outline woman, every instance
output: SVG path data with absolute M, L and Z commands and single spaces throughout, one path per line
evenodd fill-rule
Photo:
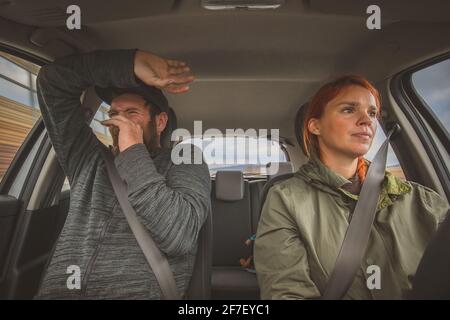
M 254 250 L 256 270 L 262 299 L 318 299 L 323 294 L 332 271 L 370 163 L 363 158 L 370 148 L 376 129 L 380 108 L 380 94 L 365 78 L 357 76 L 344 76 L 319 88 L 308 107 L 303 128 L 303 139 L 309 162 L 300 168 L 294 177 L 272 187 L 267 197 L 260 220 Z M 364 259 L 352 285 L 343 299 L 401 299 L 411 287 L 411 280 L 426 246 L 448 209 L 448 203 L 432 190 L 415 183 L 402 180 L 386 172 L 374 222 Z M 379 267 L 379 274 L 375 275 L 377 269 L 374 265 Z

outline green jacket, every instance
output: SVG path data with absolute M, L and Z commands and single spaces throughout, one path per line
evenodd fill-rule
M 349 218 L 356 204 L 358 197 L 341 188 L 349 181 L 330 170 L 318 160 L 311 160 L 306 164 L 291 178 L 272 187 L 265 202 L 259 224 L 254 250 L 255 265 L 262 299 L 316 299 L 321 297 L 333 268 L 348 226 Z M 431 189 L 412 182 L 406 182 L 386 172 L 374 222 L 365 257 L 352 285 L 343 299 L 401 299 L 406 291 L 411 288 L 411 281 L 425 248 L 440 222 L 442 222 L 449 207 L 448 202 Z M 367 282 L 374 284 L 374 271 L 367 267 L 372 265 L 380 266 L 380 289 L 368 289 Z

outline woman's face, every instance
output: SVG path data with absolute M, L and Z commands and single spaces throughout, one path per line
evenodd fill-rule
M 376 131 L 378 110 L 376 104 L 376 100 L 369 90 L 357 85 L 352 85 L 345 88 L 333 99 L 327 104 L 320 119 L 311 119 L 308 124 L 308 129 L 311 133 L 316 135 L 318 139 L 321 156 L 334 157 L 334 156 L 345 157 L 352 159 L 365 155 L 368 151 L 372 143 Z

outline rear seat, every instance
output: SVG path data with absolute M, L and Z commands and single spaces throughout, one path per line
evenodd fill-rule
M 257 180 L 244 180 L 242 171 L 218 171 L 212 185 L 212 204 L 213 238 L 212 284 L 212 299 L 260 299 L 256 274 L 247 271 L 240 266 L 239 259 L 248 258 L 252 253 L 252 248 L 245 245 L 245 241 L 252 235 L 256 233 L 260 213 L 261 199 L 266 181 L 261 179 Z M 279 171 L 268 176 L 269 180 L 281 174 L 292 173 L 293 169 L 291 163 L 279 163 Z
M 259 290 L 257 282 L 256 275 L 247 271 L 241 267 L 239 262 L 240 258 L 247 258 L 252 254 L 251 248 L 245 245 L 245 241 L 253 234 L 251 209 L 250 190 L 250 184 L 244 179 L 241 171 L 218 171 L 213 185 L 212 200 L 213 233 L 212 292 L 212 299 L 259 299 Z

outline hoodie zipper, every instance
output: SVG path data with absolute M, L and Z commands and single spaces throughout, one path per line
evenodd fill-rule
M 113 218 L 113 214 L 112 214 L 109 220 L 105 222 L 105 224 L 102 229 L 100 236 L 98 245 L 96 247 L 93 255 L 86 268 L 86 270 L 82 283 L 82 294 L 83 298 L 86 294 L 87 288 L 87 282 L 90 274 L 92 270 L 93 265 L 96 259 L 100 249 L 100 247 L 102 244 L 107 230 L 110 225 Z M 112 211 L 114 213 L 115 206 L 114 204 Z

